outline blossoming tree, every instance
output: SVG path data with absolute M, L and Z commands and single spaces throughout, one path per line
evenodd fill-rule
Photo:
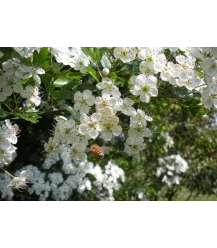
M 134 47 L 104 48 L 35 48 L 20 48 L 0 48 L 0 121 L 0 193 L 2 199 L 43 200 L 136 200 L 143 199 L 156 200 L 161 196 L 171 199 L 183 185 L 191 190 L 210 194 L 215 192 L 217 185 L 216 179 L 208 174 L 217 175 L 214 164 L 216 159 L 214 152 L 216 146 L 215 133 L 215 110 L 217 106 L 217 48 Z M 209 178 L 210 188 L 205 182 L 199 189 L 197 183 L 200 178 Z M 90 151 L 92 143 L 98 145 L 98 151 Z M 102 159 L 96 157 L 97 152 L 105 153 Z M 197 157 L 200 156 L 200 165 Z

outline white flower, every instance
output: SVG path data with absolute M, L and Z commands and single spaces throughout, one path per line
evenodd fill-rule
M 180 87 L 184 86 L 188 89 L 191 90 L 200 85 L 202 81 L 199 77 L 197 77 L 195 72 L 194 71 L 194 75 L 186 81 L 182 81 L 181 79 L 177 79 L 176 82 L 176 84 Z
M 186 161 L 178 154 L 176 155 L 171 155 L 163 158 L 159 158 L 158 160 L 160 167 L 157 168 L 157 170 L 156 174 L 158 177 L 162 175 L 163 175 L 162 182 L 164 182 L 168 184 L 168 186 L 172 186 L 172 184 L 178 184 L 180 183 L 179 179 L 179 175 L 182 173 L 186 172 L 188 168 L 188 165 Z
M 28 105 L 26 106 L 36 105 L 34 106 L 39 106 L 41 102 L 41 97 L 40 99 L 38 87 L 34 87 L 29 85 L 30 86 L 26 86 L 25 91 L 24 89 L 21 93 L 21 95 L 23 98 L 27 98 L 26 104 Z
M 107 108 L 102 114 L 99 120 L 99 123 L 98 130 L 101 134 L 103 139 L 106 141 L 108 141 L 112 139 L 112 133 L 114 136 L 118 136 L 120 135 L 122 131 L 122 128 L 119 124 L 118 126 L 119 121 L 119 118 L 113 114 L 113 111 L 109 108 Z
M 114 54 L 115 58 L 121 59 L 124 63 L 130 62 L 131 61 L 135 59 L 137 53 L 137 49 L 132 47 L 116 47 L 118 48 L 114 48 Z
M 130 117 L 130 120 L 131 124 L 143 123 L 144 126 L 146 126 L 147 122 L 145 121 L 152 121 L 152 117 L 151 117 L 147 115 L 146 115 L 144 111 L 140 109 L 136 109 L 138 110 Z
M 117 99 L 115 97 L 111 97 L 108 93 L 104 93 L 103 92 L 102 97 L 96 97 L 95 103 L 97 112 L 102 112 L 106 110 L 104 109 L 111 108 L 113 111 L 115 108 L 117 103 Z
M 81 53 L 78 57 L 74 57 L 73 61 L 74 65 L 74 69 L 77 70 L 78 70 L 82 73 L 86 73 L 87 72 L 87 68 L 90 63 L 90 62 L 86 56 L 85 54 Z
M 157 72 L 162 72 L 162 71 L 165 66 L 167 62 L 166 57 L 164 54 L 159 54 L 156 59 L 154 63 L 154 70 Z
M 87 155 L 85 153 L 85 149 L 86 149 L 85 145 L 84 145 L 80 143 L 73 143 L 71 148 L 70 149 L 70 153 L 73 158 L 73 159 L 77 160 L 81 160 L 82 161 L 87 159 Z
M 142 60 L 146 60 L 148 62 L 153 64 L 155 61 L 157 56 L 162 52 L 162 48 L 160 47 L 150 47 L 148 48 L 142 47 L 139 48 L 140 50 L 138 54 L 138 57 Z
M 75 128 L 75 122 L 73 119 L 65 120 L 61 120 L 63 119 L 59 120 L 58 121 L 56 125 L 54 133 L 55 141 L 60 141 L 60 142 L 64 141 L 68 141 L 72 138 Z
M 204 89 L 203 90 L 202 95 L 202 99 L 205 107 L 209 109 L 213 106 L 216 108 L 217 108 L 217 84 L 215 83 L 211 83 L 213 84 L 209 85 Z
M 146 126 L 141 122 L 139 123 L 134 123 L 130 124 L 130 129 L 128 131 L 128 135 L 132 137 L 150 137 L 152 133 L 151 133 L 150 129 L 146 128 Z
M 158 95 L 157 82 L 157 78 L 154 76 L 150 76 L 146 77 L 145 75 L 141 74 L 136 78 L 136 80 L 135 85 L 132 86 L 130 90 L 130 92 L 134 95 L 139 95 L 142 102 L 144 102 L 148 103 L 150 100 L 151 96 L 156 96 Z
M 99 120 L 99 119 L 101 115 L 100 113 L 95 113 L 90 116 L 90 117 L 85 114 L 81 115 L 80 120 L 81 124 L 79 126 L 79 132 L 83 135 L 89 135 L 91 138 L 96 139 L 96 138 L 99 134 L 98 130 L 97 132 L 97 128 Z
M 75 100 L 74 108 L 76 111 L 80 111 L 81 114 L 87 114 L 89 112 L 90 108 L 89 106 L 93 106 L 94 104 L 95 98 L 90 90 L 86 90 L 82 93 L 79 91 L 76 92 L 74 96 L 74 102 Z
M 111 96 L 119 98 L 121 95 L 120 91 L 119 90 L 109 78 L 104 78 L 103 77 L 102 82 L 101 82 L 97 84 L 96 85 L 97 88 L 101 90 L 102 90 L 102 94 L 106 94 L 104 93 L 111 95 Z
M 46 142 L 44 145 L 44 147 L 45 151 L 52 157 L 56 157 L 58 152 L 60 151 L 56 148 L 58 148 L 58 140 L 55 138 L 50 137 L 47 144 Z
M 12 187 L 18 189 L 18 190 L 20 189 L 24 189 L 28 187 L 27 182 L 27 174 L 26 170 L 21 172 L 19 177 L 15 177 L 13 180 L 12 179 L 9 185 L 8 186 L 8 187 Z
M 217 75 L 217 60 L 213 60 L 212 58 L 204 58 L 201 64 L 201 66 L 204 70 L 204 71 L 208 76 L 212 77 Z
M 124 114 L 128 116 L 131 116 L 135 114 L 136 112 L 136 110 L 131 106 L 135 103 L 134 102 L 132 99 L 128 98 L 122 99 L 120 98 L 117 104 L 118 105 L 116 109 L 116 110 L 120 111 Z
M 179 64 L 180 66 L 178 70 L 178 76 L 180 80 L 185 81 L 186 81 L 193 77 L 194 74 L 193 69 L 195 65 L 195 60 L 196 60 L 193 56 L 189 55 L 190 56 L 186 57 L 182 55 L 178 55 L 177 57 L 176 55 L 176 60 Z
M 139 68 L 140 72 L 144 74 L 146 76 L 153 75 L 154 73 L 154 63 L 146 61 L 142 61 L 139 66 Z
M 11 96 L 13 92 L 18 93 L 20 93 L 23 89 L 23 85 L 21 83 L 20 79 L 13 75 L 9 75 L 3 74 L 4 75 L 0 75 L 0 101 L 2 102 L 6 100 L 7 96 Z
M 145 149 L 146 145 L 143 143 L 144 141 L 142 137 L 132 138 L 134 137 L 128 137 L 126 140 L 125 148 L 124 152 L 129 153 L 127 154 L 132 155 L 139 154 L 139 152 Z

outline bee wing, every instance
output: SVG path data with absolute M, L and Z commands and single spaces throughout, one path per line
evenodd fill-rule
M 90 147 L 86 147 L 85 153 L 86 152 L 90 152 L 91 150 L 91 148 Z
M 109 154 L 109 153 L 112 148 L 111 146 L 102 146 L 101 149 L 103 150 L 104 154 Z

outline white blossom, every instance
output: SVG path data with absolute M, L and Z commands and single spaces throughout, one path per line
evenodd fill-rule
M 132 86 L 130 90 L 130 92 L 134 95 L 140 96 L 140 101 L 148 103 L 150 100 L 151 96 L 156 96 L 158 95 L 157 82 L 157 78 L 153 76 L 150 76 L 146 77 L 145 75 L 141 74 L 136 78 L 136 80 L 135 85 Z
M 93 106 L 95 99 L 95 98 L 90 90 L 86 90 L 82 93 L 79 91 L 76 92 L 74 96 L 74 102 L 75 100 L 74 108 L 76 111 L 80 111 L 81 114 L 85 114 L 89 113 L 90 107 L 91 106 Z

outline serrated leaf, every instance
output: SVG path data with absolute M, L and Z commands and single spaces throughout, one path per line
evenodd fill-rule
M 27 113 L 14 113 L 15 116 L 19 119 L 23 119 L 27 121 L 29 121 L 33 123 L 37 123 L 39 121 L 38 119 L 42 117 L 40 116 L 35 113 L 31 113 L 25 112 Z

